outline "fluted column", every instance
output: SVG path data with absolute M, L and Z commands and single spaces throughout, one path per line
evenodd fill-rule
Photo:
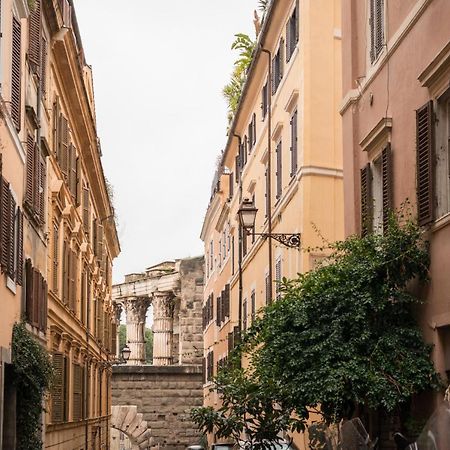
M 133 297 L 126 300 L 125 305 L 126 311 L 127 343 L 131 352 L 127 365 L 143 365 L 145 362 L 145 329 L 146 313 L 151 300 L 145 297 Z
M 172 293 L 164 292 L 155 292 L 153 300 L 153 365 L 158 366 L 162 366 L 171 365 L 173 361 L 173 325 L 174 303 L 174 297 Z
M 116 347 L 114 350 L 116 356 L 116 360 L 119 361 L 121 358 L 120 349 L 120 320 L 123 307 L 123 305 L 119 303 L 114 303 L 114 308 L 116 328 Z

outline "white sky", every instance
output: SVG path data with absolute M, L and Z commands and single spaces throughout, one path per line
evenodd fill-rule
M 257 8 L 257 0 L 74 0 L 87 63 L 93 66 L 98 131 L 102 145 L 104 170 L 107 178 L 114 186 L 115 204 L 119 219 L 119 235 L 122 252 L 115 262 L 113 282 L 121 282 L 126 273 L 139 272 L 163 260 L 200 255 L 204 251 L 199 235 L 209 198 L 216 160 L 226 141 L 226 104 L 221 93 L 222 87 L 227 83 L 237 55 L 230 47 L 236 33 L 243 32 L 254 37 L 253 10 Z

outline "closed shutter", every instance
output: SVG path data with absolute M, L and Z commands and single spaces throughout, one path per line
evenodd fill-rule
M 376 39 L 375 43 L 377 56 L 380 54 L 383 47 L 384 41 L 384 0 L 375 0 L 375 14 L 376 18 L 375 22 L 376 32 Z
M 251 317 L 252 323 L 255 319 L 256 315 L 256 304 L 255 291 L 252 291 L 251 296 Z
M 298 163 L 298 153 L 297 149 L 298 143 L 297 144 L 298 139 L 297 128 L 297 109 L 292 116 L 290 121 L 291 129 L 291 149 L 290 147 L 291 155 L 291 174 L 290 172 L 291 177 L 295 175 L 297 171 Z
M 47 59 L 48 55 L 47 42 L 44 38 L 42 38 L 41 51 L 41 73 L 40 77 L 41 93 L 43 97 L 46 97 L 47 81 Z
M 279 48 L 279 58 L 278 56 L 279 62 L 279 75 L 277 87 L 280 83 L 283 77 L 284 73 L 284 40 L 285 39 L 281 38 Z
M 69 156 L 69 139 L 68 122 L 66 118 L 61 113 L 60 117 L 59 136 L 59 142 L 58 161 L 65 180 L 67 181 L 68 174 Z
M 9 257 L 8 256 L 9 247 L 10 229 L 10 201 L 11 197 L 9 187 L 9 185 L 3 177 L 1 180 L 1 191 L 0 195 L 1 207 L 0 209 L 1 213 L 1 233 L 2 237 L 1 246 L 1 265 L 2 271 L 7 271 Z
M 97 257 L 101 260 L 102 260 L 103 254 L 103 226 L 99 224 L 98 223 L 97 238 Z
M 20 131 L 21 127 L 21 25 L 20 21 L 13 17 L 12 26 L 12 49 L 11 72 L 11 117 L 17 131 Z
M 39 68 L 41 61 L 41 9 L 40 0 L 35 0 L 34 5 L 34 11 L 32 11 L 29 17 L 29 43 L 28 56 L 31 68 L 35 74 L 39 73 Z
M 23 282 L 23 212 L 19 207 L 17 212 L 18 218 L 18 233 L 17 238 L 16 261 L 16 269 L 17 267 L 16 276 L 16 281 L 18 285 L 22 286 Z
M 73 144 L 69 143 L 68 153 L 69 157 L 68 158 L 68 179 L 69 189 L 73 197 L 76 198 L 77 178 L 77 164 L 76 149 Z
M 53 246 L 52 277 L 52 289 L 54 293 L 58 293 L 58 279 L 59 257 L 59 232 L 58 225 L 54 223 L 53 230 Z
M 205 384 L 207 380 L 207 376 L 206 372 L 207 368 L 206 359 L 204 356 L 202 359 L 202 380 L 203 384 Z
M 280 286 L 282 276 L 281 271 L 281 259 L 279 259 L 276 261 L 275 268 L 276 290 L 276 298 L 278 301 L 281 297 L 281 293 Z
M 40 159 L 38 155 L 36 157 L 36 161 L 39 165 L 38 175 L 37 182 L 37 199 L 36 210 L 38 214 L 39 222 L 41 225 L 45 225 L 45 207 L 46 185 L 46 160 L 41 157 Z
M 83 223 L 84 229 L 89 238 L 90 223 L 89 198 L 89 190 L 87 187 L 83 187 Z
M 292 18 L 289 18 L 286 25 L 286 62 L 290 62 L 289 61 L 291 57 L 291 38 L 292 40 L 291 31 L 292 27 L 291 22 L 292 22 Z
M 15 267 L 16 257 L 15 255 L 16 249 L 15 231 L 16 227 L 16 214 L 17 210 L 16 203 L 9 190 L 9 223 L 8 250 L 8 254 L 7 273 L 11 280 L 15 280 L 16 275 L 15 271 Z
M 69 284 L 69 269 L 70 265 L 69 260 L 70 250 L 67 241 L 64 241 L 63 245 L 62 278 L 62 300 L 64 304 L 68 304 Z
M 371 212 L 372 210 L 371 177 L 370 162 L 365 167 L 360 170 L 361 194 L 361 232 L 362 236 L 367 235 L 372 229 L 372 216 Z
M 26 178 L 25 201 L 27 206 L 33 209 L 34 203 L 34 191 L 35 169 L 35 156 L 36 156 L 34 139 L 32 135 L 28 134 L 27 139 L 27 144 L 26 167 Z
M 117 352 L 117 325 L 114 321 L 111 326 L 111 354 L 115 356 Z
M 60 109 L 59 100 L 57 96 L 53 105 L 53 151 L 58 160 L 60 157 L 60 132 L 61 126 L 60 128 L 61 123 L 60 118 Z
M 221 296 L 219 296 L 218 298 L 217 296 L 216 307 L 216 325 L 219 326 L 220 326 L 221 322 L 221 313 L 222 309 L 221 302 Z
M 69 308 L 75 312 L 76 304 L 76 284 L 77 262 L 77 256 L 76 252 L 70 250 L 69 255 Z
M 30 323 L 32 323 L 33 309 L 33 270 L 31 260 L 27 259 L 25 263 L 25 314 L 26 320 Z
M 39 327 L 40 307 L 40 302 L 39 302 L 42 289 L 42 279 L 41 275 L 37 269 L 33 267 L 33 289 L 32 293 L 33 297 L 33 307 L 32 318 L 31 322 L 34 327 Z
M 271 303 L 270 290 L 270 285 L 271 281 L 268 273 L 265 276 L 265 295 L 266 305 L 270 304 Z
M 64 418 L 64 380 L 65 376 L 64 365 L 64 357 L 62 353 L 53 353 L 52 361 L 53 363 L 53 379 L 51 391 L 52 403 L 51 415 L 51 419 L 52 423 L 58 423 L 63 422 Z
M 276 190 L 277 188 L 276 195 L 277 200 L 281 197 L 282 193 L 282 142 L 280 141 L 277 146 L 276 149 Z
M 75 179 L 76 177 L 75 186 L 75 203 L 78 208 L 81 204 L 82 196 L 82 192 L 81 171 L 81 164 L 79 155 L 76 159 L 75 166 L 76 166 L 75 171 Z
M 391 147 L 389 143 L 382 151 L 382 205 L 383 227 L 383 231 L 386 231 L 388 226 L 389 220 L 389 214 L 391 213 L 393 204 L 392 170 L 392 156 Z
M 300 9 L 299 0 L 296 0 L 295 15 L 295 42 L 297 43 L 299 40 L 299 27 Z
M 416 111 L 416 135 L 417 179 L 417 196 L 418 218 L 419 225 L 425 225 L 430 223 L 434 218 L 434 124 L 433 103 L 431 101 Z
M 72 367 L 73 367 L 73 420 L 76 421 L 81 420 L 82 416 L 82 385 L 83 381 L 82 376 L 82 367 L 78 364 L 74 363 Z
M 277 87 L 277 79 L 278 75 L 277 68 L 277 61 L 278 53 L 277 53 L 272 60 L 271 65 L 271 81 L 270 79 L 271 85 L 271 89 L 272 95 L 274 95 L 276 91 Z
M 242 307 L 243 309 L 242 315 L 243 317 L 243 330 L 246 330 L 247 328 L 247 313 L 248 315 L 247 308 L 247 299 L 245 299 L 244 298 Z
M 234 336 L 233 332 L 229 332 L 227 338 L 227 350 L 229 355 L 232 350 L 233 350 L 234 346 L 233 338 Z
M 229 318 L 230 316 L 230 286 L 231 285 L 227 284 L 225 286 L 225 308 L 224 315 Z
M 47 283 L 43 278 L 42 283 L 42 294 L 40 306 L 41 319 L 40 324 L 40 329 L 46 334 L 47 328 L 48 306 L 48 287 Z

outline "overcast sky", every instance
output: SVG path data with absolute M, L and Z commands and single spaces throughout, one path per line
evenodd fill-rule
M 257 0 L 75 0 L 75 6 L 87 62 L 93 67 L 98 132 L 101 140 L 105 173 L 114 188 L 115 205 L 119 221 L 118 230 L 122 253 L 114 262 L 114 283 L 121 282 L 126 273 L 139 272 L 161 261 L 203 254 L 203 247 L 199 236 L 209 198 L 216 160 L 226 141 L 226 104 L 221 92 L 231 73 L 236 54 L 230 47 L 236 33 L 243 32 L 254 37 L 253 11 L 257 6 Z

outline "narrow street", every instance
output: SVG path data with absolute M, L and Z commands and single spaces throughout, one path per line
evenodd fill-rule
M 446 0 L 209 0 L 163 2 L 103 0 L 0 0 L 0 440 L 0 450 L 450 450 L 450 93 L 450 2 Z

